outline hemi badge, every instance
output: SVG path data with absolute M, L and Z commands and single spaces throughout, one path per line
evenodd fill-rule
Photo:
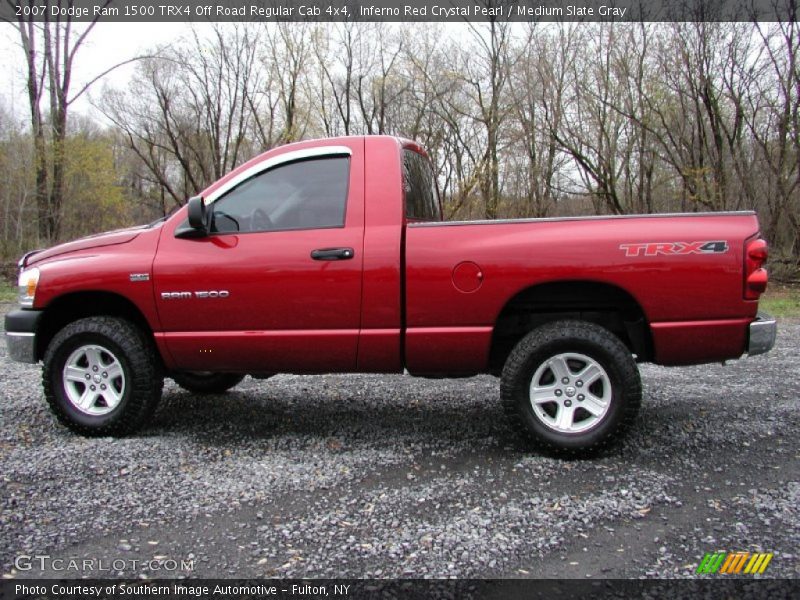
M 148 273 L 131 273 L 130 276 L 130 281 L 132 282 L 145 281 L 149 281 L 150 277 Z

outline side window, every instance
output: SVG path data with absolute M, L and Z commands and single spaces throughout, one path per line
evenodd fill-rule
M 416 152 L 409 150 L 403 150 L 403 180 L 405 196 L 406 218 L 434 221 L 442 220 L 437 199 L 437 192 L 432 168 L 430 162 L 424 157 Z
M 237 232 L 241 233 L 343 227 L 344 223 L 349 177 L 349 157 L 331 157 L 300 161 L 280 166 L 252 177 L 224 195 L 212 204 L 213 216 L 212 232 L 223 233 Z

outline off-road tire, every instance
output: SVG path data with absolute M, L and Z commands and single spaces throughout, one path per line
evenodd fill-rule
M 120 436 L 133 433 L 146 423 L 158 406 L 163 386 L 163 378 L 160 360 L 151 340 L 135 325 L 122 318 L 102 316 L 79 319 L 69 324 L 57 333 L 47 347 L 43 361 L 42 379 L 45 398 L 54 414 L 61 423 L 73 431 L 85 436 Z M 66 388 L 65 364 L 70 355 L 88 345 L 97 345 L 109 349 L 121 366 L 124 376 L 125 385 L 118 404 L 112 411 L 102 415 L 86 414 L 77 408 L 69 398 Z
M 640 406 L 642 393 L 640 376 L 632 353 L 617 336 L 599 325 L 578 320 L 561 320 L 542 325 L 525 336 L 510 353 L 501 375 L 501 397 L 504 409 L 513 430 L 537 449 L 560 456 L 587 457 L 597 453 L 617 441 L 633 423 Z M 576 432 L 554 430 L 555 424 L 545 425 L 545 416 L 537 416 L 532 399 L 532 383 L 534 377 L 550 368 L 543 363 L 565 356 L 583 356 L 600 366 L 610 387 L 610 399 L 606 403 L 605 413 L 599 417 L 585 413 L 594 420 L 587 430 Z M 573 379 L 571 386 L 560 391 L 559 401 L 566 397 L 564 390 L 574 395 L 582 390 L 575 388 Z M 574 404 L 573 413 L 583 406 Z M 566 379 L 575 378 L 571 370 Z M 558 421 L 556 414 L 552 419 Z
M 222 393 L 236 386 L 244 379 L 245 375 L 230 373 L 210 373 L 186 372 L 174 372 L 169 375 L 181 388 L 196 394 L 215 394 Z

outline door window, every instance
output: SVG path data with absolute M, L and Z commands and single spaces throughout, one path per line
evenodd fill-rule
M 239 233 L 328 228 L 342 228 L 344 224 L 349 176 L 349 157 L 328 157 L 305 160 L 283 165 L 254 176 L 227 193 L 212 204 L 213 219 L 211 231 L 217 233 Z
M 406 217 L 410 219 L 436 221 L 441 220 L 436 185 L 432 168 L 428 159 L 414 151 L 406 149 L 403 153 L 403 179 L 405 198 Z

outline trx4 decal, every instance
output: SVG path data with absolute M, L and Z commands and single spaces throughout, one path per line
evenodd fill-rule
M 727 241 L 718 241 L 674 242 L 655 242 L 620 244 L 619 248 L 625 251 L 625 257 L 667 255 L 702 254 L 727 253 L 728 249 Z

